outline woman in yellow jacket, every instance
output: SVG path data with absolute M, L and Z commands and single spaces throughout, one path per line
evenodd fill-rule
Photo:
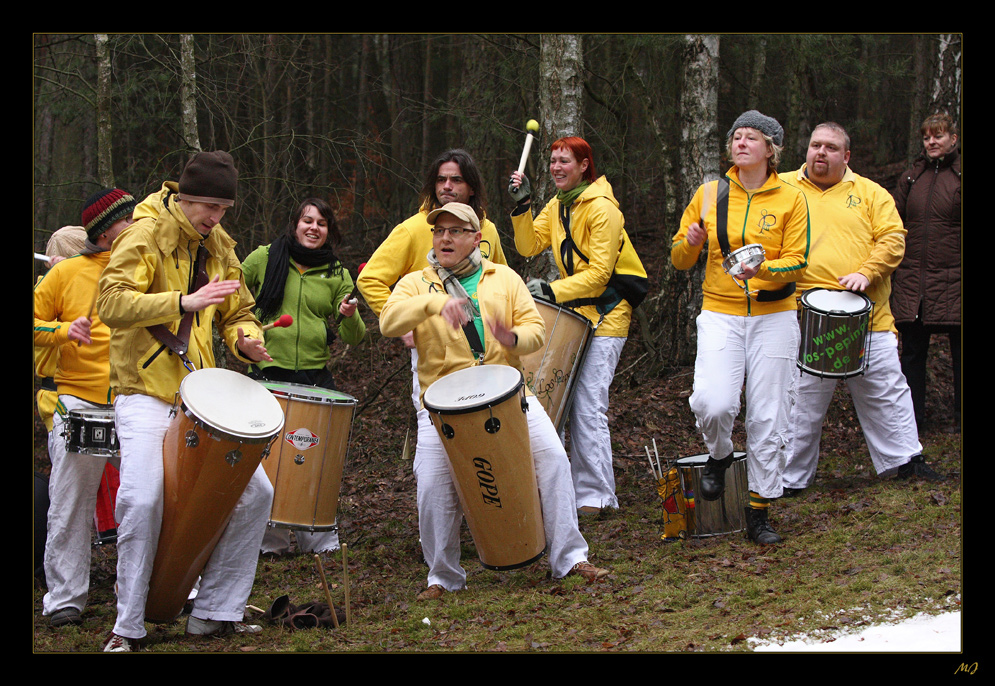
M 685 211 L 672 244 L 672 262 L 677 269 L 691 269 L 708 242 L 702 311 L 697 320 L 697 349 L 693 394 L 689 400 L 710 455 L 702 474 L 699 497 L 711 501 L 722 497 L 725 473 L 733 457 L 732 430 L 740 409 L 740 396 L 745 376 L 746 392 L 747 467 L 750 495 L 746 515 L 747 534 L 755 543 L 768 544 L 782 540 L 767 520 L 768 501 L 782 495 L 781 474 L 785 459 L 785 443 L 799 341 L 794 284 L 806 269 L 809 243 L 809 218 L 804 194 L 780 179 L 776 171 L 784 132 L 778 121 L 752 110 L 741 115 L 728 132 L 727 152 L 734 165 L 721 180 L 700 186 Z M 745 267 L 735 280 L 722 267 L 727 254 L 752 243 L 763 246 L 764 261 Z
M 571 468 L 578 510 L 582 513 L 598 512 L 602 507 L 617 508 L 608 417 L 609 387 L 627 335 L 633 306 L 641 300 L 624 289 L 631 282 L 645 286 L 645 272 L 624 229 L 624 218 L 607 178 L 596 174 L 591 146 L 581 137 L 564 137 L 551 145 L 550 172 L 558 192 L 534 219 L 531 210 L 531 193 L 528 179 L 517 171 L 512 174 L 509 191 L 518 204 L 512 215 L 516 248 L 524 257 L 534 256 L 551 246 L 561 277 L 550 283 L 535 278 L 527 284 L 533 296 L 574 308 L 595 327 L 595 334 L 582 367 L 578 372 L 569 414 L 571 438 Z

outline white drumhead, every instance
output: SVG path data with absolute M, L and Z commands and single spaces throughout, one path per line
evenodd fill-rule
M 426 408 L 434 411 L 455 413 L 470 411 L 475 408 L 495 403 L 506 398 L 523 384 L 522 373 L 516 368 L 505 365 L 479 365 L 454 372 L 434 382 L 426 391 L 423 398 Z
M 696 467 L 703 466 L 707 463 L 709 456 L 708 454 L 702 454 L 678 459 L 676 462 L 678 466 L 687 467 Z M 733 460 L 736 461 L 745 458 L 746 452 L 734 451 L 733 456 Z
M 250 439 L 264 439 L 277 433 L 284 424 L 284 415 L 279 403 L 274 396 L 255 380 L 233 371 L 219 368 L 209 368 L 194 371 L 183 379 L 180 385 L 180 395 L 186 408 L 201 421 L 230 435 Z
M 841 290 L 813 289 L 802 295 L 802 304 L 825 313 L 836 311 L 851 314 L 863 312 L 869 307 L 870 301 L 863 295 L 851 291 Z

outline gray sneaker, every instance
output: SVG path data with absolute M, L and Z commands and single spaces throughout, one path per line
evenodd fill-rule
M 262 631 L 262 626 L 233 621 L 222 621 L 206 620 L 191 616 L 187 620 L 186 632 L 187 636 L 215 636 L 219 637 L 240 634 L 256 634 Z

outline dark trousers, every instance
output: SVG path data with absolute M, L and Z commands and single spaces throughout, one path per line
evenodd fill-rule
M 927 372 L 927 359 L 930 339 L 933 334 L 948 334 L 952 357 L 954 396 L 954 419 L 959 422 L 961 405 L 961 326 L 943 326 L 925 325 L 918 319 L 912 323 L 897 324 L 896 326 L 901 335 L 902 348 L 900 359 L 902 370 L 910 387 L 917 424 L 921 432 L 924 428 L 926 417 L 925 407 Z

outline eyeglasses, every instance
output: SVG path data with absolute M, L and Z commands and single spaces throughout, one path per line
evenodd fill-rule
M 468 229 L 459 227 L 434 227 L 430 229 L 434 235 L 444 236 L 447 231 L 452 238 L 458 238 L 464 234 L 472 234 L 476 232 L 472 229 Z

